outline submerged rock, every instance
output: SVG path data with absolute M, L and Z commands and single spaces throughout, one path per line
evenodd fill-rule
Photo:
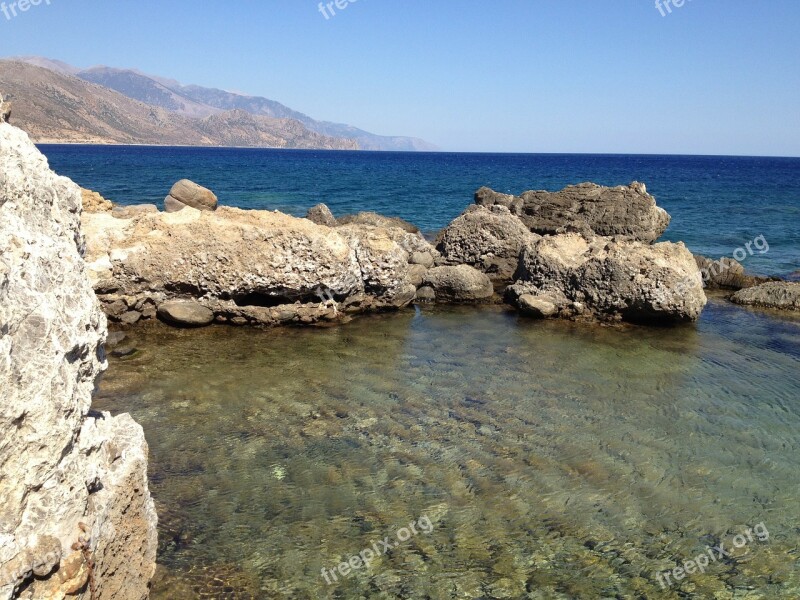
M 207 211 L 215 211 L 218 206 L 218 200 L 216 195 L 208 189 L 197 184 L 189 180 L 183 179 L 174 184 L 165 200 L 165 210 L 168 212 L 176 212 L 187 206 L 198 210 Z
M 508 208 L 499 204 L 490 208 L 472 205 L 439 234 L 436 247 L 441 254 L 443 263 L 449 265 L 466 264 L 505 280 L 510 280 L 515 272 L 522 249 L 528 244 L 536 240 L 539 236 L 530 232 L 516 216 L 512 215 Z
M 457 266 L 441 266 L 428 270 L 424 275 L 421 288 L 418 292 L 418 298 L 430 298 L 431 292 L 424 289 L 429 287 L 436 302 L 447 303 L 468 303 L 485 301 L 491 298 L 495 292 L 491 281 L 487 275 L 468 265 L 459 265 Z
M 725 257 L 715 260 L 699 255 L 695 255 L 695 259 L 702 276 L 704 284 L 707 289 L 722 289 L 739 290 L 771 281 L 767 278 L 747 275 L 743 265 L 734 259 Z
M 586 235 L 615 236 L 621 239 L 652 243 L 662 235 L 670 223 L 670 216 L 665 210 L 657 206 L 654 197 L 647 193 L 644 183 L 634 182 L 627 186 L 605 187 L 590 183 L 569 186 L 558 192 L 536 191 L 525 192 L 518 198 L 483 188 L 476 193 L 476 203 L 486 206 L 497 204 L 508 207 L 532 232 L 544 235 L 577 231 Z
M 77 185 L 49 170 L 46 160 L 24 133 L 8 124 L 0 124 L 0 333 L 0 491 L 0 598 L 90 598 L 97 600 L 144 600 L 149 594 L 148 584 L 155 570 L 156 538 L 156 514 L 148 489 L 147 468 L 148 450 L 141 427 L 127 415 L 96 414 L 89 411 L 97 378 L 106 366 L 103 345 L 108 331 L 82 261 L 83 238 L 80 230 L 81 192 Z
M 338 223 L 332 212 L 330 210 L 328 206 L 323 203 L 320 203 L 309 209 L 306 216 L 307 219 L 319 225 L 323 225 L 329 227 L 336 227 Z
M 171 324 L 184 327 L 201 327 L 209 325 L 214 321 L 214 313 L 210 310 L 194 300 L 172 300 L 164 303 L 158 306 L 157 313 L 161 319 Z
M 563 316 L 579 316 L 587 313 L 598 319 L 665 323 L 697 320 L 706 303 L 699 271 L 693 257 L 683 244 L 665 243 L 649 245 L 638 242 L 619 241 L 597 236 L 586 237 L 575 233 L 542 238 L 528 246 L 521 255 L 515 283 L 508 291 L 509 300 L 522 308 L 521 298 L 528 294 L 554 304 Z M 531 301 L 525 299 L 526 309 Z
M 800 310 L 800 282 L 770 282 L 753 287 L 741 290 L 732 296 L 731 300 L 736 304 L 776 309 L 796 311 Z

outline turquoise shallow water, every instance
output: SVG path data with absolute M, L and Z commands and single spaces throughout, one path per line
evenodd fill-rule
M 112 359 L 95 404 L 98 409 L 131 412 L 144 427 L 151 449 L 151 483 L 160 516 L 160 567 L 154 598 L 514 598 L 800 598 L 800 374 L 800 319 L 745 310 L 714 299 L 698 325 L 671 329 L 585 327 L 567 323 L 525 321 L 499 307 L 409 310 L 324 329 L 247 330 L 215 327 L 197 332 L 141 327 L 124 342 L 140 349 L 128 359 Z M 328 586 L 321 573 L 387 537 L 399 544 L 371 564 Z M 731 554 L 664 590 L 656 576 L 704 553 L 721 542 Z M 761 524 L 770 537 L 733 550 L 733 537 Z M 423 518 L 432 528 L 399 543 L 396 532 Z

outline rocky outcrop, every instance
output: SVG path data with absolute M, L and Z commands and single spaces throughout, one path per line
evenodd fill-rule
M 165 208 L 166 212 L 177 212 L 188 206 L 203 211 L 215 211 L 218 206 L 218 200 L 216 195 L 208 189 L 201 186 L 189 180 L 183 179 L 174 184 L 165 200 Z
M 10 120 L 12 109 L 11 103 L 5 101 L 0 95 L 0 123 L 10 122 Z
M 351 215 L 346 215 L 338 219 L 338 225 L 366 225 L 384 228 L 398 228 L 410 233 L 419 233 L 419 228 L 412 224 L 402 219 L 395 217 L 388 217 L 372 212 L 366 211 Z
M 508 208 L 499 204 L 489 207 L 472 205 L 439 234 L 435 248 L 441 253 L 441 263 L 448 265 L 468 264 L 483 272 L 504 280 L 510 280 L 516 270 L 520 253 L 525 246 L 537 240 L 540 236 L 530 232 L 516 216 L 512 215 Z
M 82 202 L 83 212 L 109 212 L 113 210 L 114 206 L 112 202 L 104 198 L 101 194 L 87 189 L 81 188 Z
M 485 187 L 476 193 L 476 203 L 486 206 L 499 205 L 509 208 L 513 214 L 519 217 L 528 229 L 540 235 L 564 233 L 574 231 L 587 235 L 614 236 L 620 239 L 652 243 L 662 235 L 670 223 L 670 217 L 666 211 L 656 205 L 655 198 L 646 192 L 645 184 L 634 182 L 628 186 L 606 187 L 590 183 L 569 186 L 558 192 L 528 191 L 517 197 L 497 193 Z
M 340 320 L 353 313 L 406 307 L 414 298 L 415 288 L 409 280 L 409 253 L 431 247 L 419 236 L 400 229 L 353 225 L 331 228 L 276 212 L 243 210 L 221 206 L 214 214 L 187 208 L 175 213 L 138 213 L 125 220 L 102 214 L 84 214 L 84 227 L 87 237 L 87 260 L 95 289 L 112 321 L 127 322 L 155 317 L 161 305 L 172 300 L 192 299 L 213 313 L 218 323 L 269 325 Z
M 487 275 L 468 265 L 459 265 L 457 266 L 440 266 L 429 270 L 424 274 L 417 298 L 421 301 L 434 301 L 438 303 L 472 303 L 486 301 L 493 297 L 494 291 L 492 283 Z
M 142 430 L 129 416 L 91 413 L 91 399 L 97 378 L 105 366 L 103 345 L 107 326 L 90 285 L 81 255 L 83 240 L 80 231 L 81 191 L 72 181 L 55 175 L 25 133 L 7 124 L 0 124 L 0 388 L 4 397 L 0 405 L 0 599 L 21 597 L 33 599 L 70 598 L 102 600 L 144 600 L 148 594 L 148 583 L 155 571 L 156 517 L 147 482 L 147 447 Z
M 337 227 L 337 221 L 327 205 L 320 203 L 309 209 L 307 213 L 306 218 L 319 225 L 323 225 L 329 227 Z
M 697 320 L 706 302 L 699 271 L 693 257 L 683 244 L 665 243 L 650 245 L 595 236 L 588 237 L 576 233 L 544 237 L 525 248 L 521 256 L 515 284 L 508 289 L 508 300 L 526 310 L 535 304 L 530 300 L 549 303 L 558 309 L 553 315 L 564 317 L 588 317 L 604 320 L 625 320 L 635 322 L 657 322 L 666 323 Z
M 743 265 L 735 259 L 725 257 L 715 260 L 699 255 L 695 255 L 695 260 L 701 272 L 705 289 L 717 289 L 738 290 L 755 286 L 770 281 L 769 278 L 747 275 Z
M 735 303 L 742 305 L 754 306 L 766 308 L 795 311 L 800 311 L 800 282 L 770 282 L 753 287 L 741 290 L 734 294 L 730 299 Z

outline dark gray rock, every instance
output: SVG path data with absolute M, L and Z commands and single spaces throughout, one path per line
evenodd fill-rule
M 516 269 L 521 250 L 528 244 L 540 238 L 525 227 L 521 220 L 512 214 L 505 206 L 495 205 L 490 208 L 472 205 L 439 234 L 436 248 L 442 256 L 440 263 L 451 265 L 466 264 L 507 281 L 511 279 Z
M 337 227 L 337 221 L 327 205 L 320 203 L 309 209 L 307 213 L 306 218 L 319 225 L 322 225 L 330 227 Z
M 607 187 L 586 183 L 567 187 L 560 192 L 529 191 L 522 194 L 519 199 L 483 189 L 476 194 L 476 202 L 484 206 L 496 204 L 508 207 L 514 215 L 518 216 L 529 230 L 542 235 L 578 232 L 587 235 L 591 234 L 652 243 L 662 235 L 670 223 L 670 217 L 666 211 L 658 207 L 653 196 L 647 193 L 645 184 L 634 182 L 627 186 Z
M 731 299 L 736 304 L 783 310 L 800 311 L 800 282 L 770 282 L 753 287 L 741 290 L 734 294 Z
M 214 314 L 211 310 L 192 300 L 172 300 L 159 305 L 157 312 L 159 318 L 169 324 L 182 327 L 203 327 L 211 324 L 214 319 Z

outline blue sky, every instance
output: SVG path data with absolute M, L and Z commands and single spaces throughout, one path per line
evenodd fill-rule
M 42 0 L 42 4 L 7 20 L 0 12 L 0 55 L 36 54 L 83 66 L 101 64 L 130 67 L 192 83 L 266 96 L 319 119 L 347 122 L 377 133 L 419 136 L 451 151 L 737 154 L 800 156 L 800 3 L 795 0 L 689 0 L 663 16 L 652 0 L 359 0 L 327 20 L 318 10 L 318 0 L 139 0 L 135 1 L 75 0 Z

